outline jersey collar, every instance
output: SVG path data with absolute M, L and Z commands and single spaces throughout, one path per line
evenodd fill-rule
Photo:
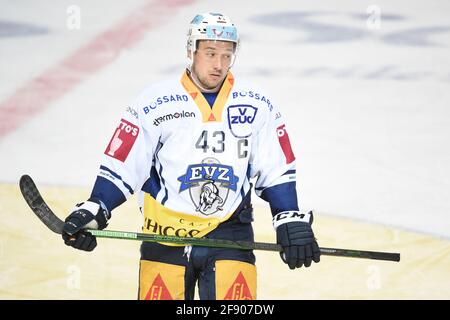
M 234 82 L 234 78 L 231 72 L 229 71 L 224 81 L 213 106 L 211 108 L 202 93 L 192 81 L 189 77 L 187 71 L 182 74 L 181 83 L 185 89 L 187 91 L 194 101 L 202 114 L 203 122 L 218 122 L 222 121 L 222 114 L 225 104 L 232 89 Z

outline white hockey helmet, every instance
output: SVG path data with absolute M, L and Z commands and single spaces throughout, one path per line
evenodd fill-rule
M 197 48 L 198 40 L 212 40 L 233 42 L 235 45 L 234 53 L 230 67 L 233 65 L 236 53 L 239 47 L 239 38 L 237 29 L 228 17 L 219 13 L 203 13 L 195 16 L 193 20 L 190 23 L 187 38 L 187 49 L 190 53 L 191 58 L 189 58 L 189 69 L 191 66 L 193 61 L 192 59 L 193 55 Z

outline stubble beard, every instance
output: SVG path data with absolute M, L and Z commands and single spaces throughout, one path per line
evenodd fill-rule
M 207 79 L 207 76 L 202 78 L 196 70 L 195 65 L 193 67 L 193 77 L 195 78 L 194 81 L 198 82 L 198 83 L 201 87 L 201 89 L 204 89 L 208 91 L 213 91 L 211 92 L 217 91 L 224 80 L 225 77 L 221 77 L 221 79 L 220 80 L 213 84 L 209 83 Z

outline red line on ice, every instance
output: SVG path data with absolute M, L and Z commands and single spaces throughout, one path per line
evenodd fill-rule
M 168 20 L 169 13 L 174 13 L 177 7 L 190 4 L 194 0 L 159 0 L 150 2 L 134 11 L 117 24 L 99 35 L 86 45 L 77 50 L 66 58 L 38 76 L 26 83 L 8 98 L 0 103 L 0 138 L 15 130 L 28 120 L 42 111 L 52 103 L 74 88 L 85 79 L 109 64 L 115 60 L 123 49 L 128 49 L 140 41 L 148 30 L 156 27 L 164 21 Z

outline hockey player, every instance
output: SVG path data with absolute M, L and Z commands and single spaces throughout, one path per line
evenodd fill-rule
M 196 16 L 190 23 L 187 42 L 188 67 L 179 78 L 162 82 L 146 88 L 126 110 L 105 151 L 96 181 L 89 199 L 76 207 L 66 219 L 63 236 L 66 245 L 91 252 L 96 246 L 96 238 L 82 229 L 89 228 L 105 229 L 113 211 L 133 193 L 138 193 L 143 219 L 143 232 L 184 237 L 204 237 L 222 239 L 253 241 L 251 193 L 251 180 L 255 182 L 255 193 L 270 204 L 277 241 L 284 248 L 280 258 L 292 269 L 311 266 L 312 261 L 319 262 L 320 252 L 311 227 L 312 215 L 300 214 L 297 201 L 295 160 L 284 121 L 276 104 L 263 91 L 254 85 L 235 78 L 230 71 L 239 47 L 239 39 L 236 27 L 225 15 L 214 13 L 204 13 Z M 186 246 L 144 242 L 141 246 L 141 255 L 139 279 L 139 299 L 193 299 L 197 281 L 200 299 L 256 299 L 256 276 L 255 257 L 252 251 Z

